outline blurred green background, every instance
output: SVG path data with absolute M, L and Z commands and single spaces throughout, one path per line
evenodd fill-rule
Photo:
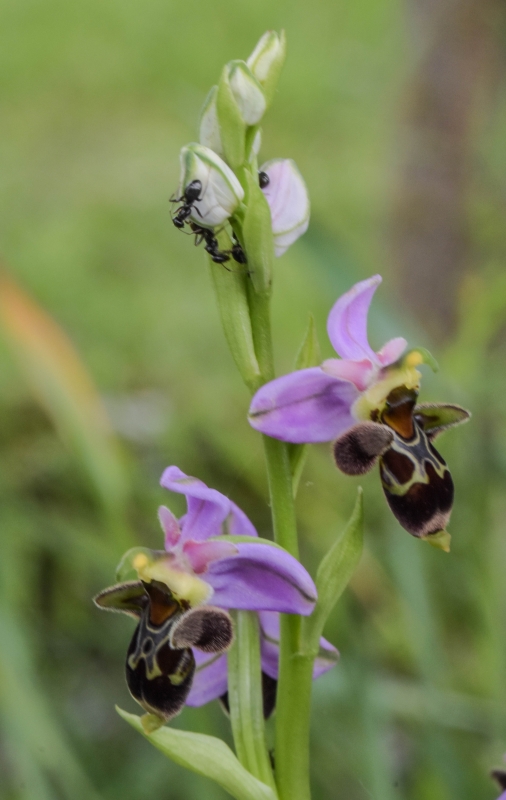
M 278 372 L 290 370 L 312 310 L 325 356 L 332 355 L 324 328 L 329 307 L 353 282 L 380 271 L 385 277 L 370 314 L 370 338 L 375 347 L 399 334 L 434 351 L 442 370 L 426 377 L 422 399 L 461 403 L 473 411 L 473 423 L 444 437 L 440 446 L 457 483 L 450 556 L 411 539 L 388 513 L 376 474 L 364 477 L 367 550 L 326 634 L 341 650 L 341 663 L 314 685 L 312 752 L 315 800 L 491 800 L 498 794 L 487 774 L 506 752 L 506 415 L 502 399 L 506 390 L 506 154 L 506 21 L 500 0 L 326 0 L 241 3 L 230 0 L 81 0 L 6 0 L 0 31 L 0 201 L 1 251 L 8 273 L 31 302 L 4 281 L 0 287 L 0 523 L 0 797 L 4 800 L 109 800 L 225 798 L 220 789 L 166 761 L 115 714 L 114 703 L 136 711 L 124 684 L 123 661 L 132 628 L 130 620 L 99 614 L 90 597 L 112 581 L 117 559 L 131 543 L 160 546 L 156 509 L 161 501 L 182 513 L 181 498 L 167 496 L 157 485 L 163 468 L 172 463 L 228 494 L 250 515 L 262 536 L 271 534 L 262 449 L 244 418 L 249 399 L 229 356 L 219 324 L 204 254 L 171 225 L 168 199 L 177 185 L 179 148 L 197 136 L 197 119 L 204 97 L 228 59 L 246 58 L 266 28 L 286 29 L 289 51 L 276 102 L 265 119 L 262 157 L 293 157 L 307 180 L 312 202 L 311 230 L 276 263 L 274 317 Z M 327 445 L 311 449 L 297 500 L 304 561 L 312 572 L 351 511 L 357 482 L 335 472 Z M 228 723 L 216 703 L 199 710 L 186 709 L 175 724 L 230 738 Z M 84 366 L 80 364 L 40 308 L 67 333 Z M 93 384 L 104 402 L 113 432 L 109 434 Z

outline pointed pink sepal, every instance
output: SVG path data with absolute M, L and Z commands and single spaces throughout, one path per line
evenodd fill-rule
M 183 546 L 183 550 L 188 559 L 193 570 L 197 575 L 205 572 L 211 562 L 237 555 L 238 549 L 234 543 L 225 541 L 201 541 L 187 540 Z
M 167 507 L 162 505 L 158 510 L 158 517 L 163 531 L 165 535 L 165 548 L 168 549 L 176 545 L 179 540 L 181 533 L 179 524 L 177 519 Z

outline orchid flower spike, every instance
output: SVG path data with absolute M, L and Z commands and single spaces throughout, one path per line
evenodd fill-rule
M 271 212 L 272 228 L 274 236 L 275 255 L 279 257 L 301 236 L 305 233 L 309 225 L 310 207 L 309 197 L 305 183 L 293 160 L 289 159 L 274 159 L 260 166 L 260 173 L 267 175 L 268 180 L 262 188 Z
M 327 328 L 330 340 L 341 359 L 327 359 L 321 366 L 296 371 L 267 383 L 253 397 L 249 414 L 250 425 L 264 434 L 292 443 L 314 443 L 334 440 L 333 451 L 337 466 L 346 474 L 357 475 L 370 471 L 379 460 L 382 485 L 390 508 L 403 527 L 413 535 L 425 539 L 444 550 L 449 550 L 450 535 L 445 530 L 453 503 L 453 481 L 445 463 L 431 442 L 446 429 L 469 419 L 470 413 L 456 405 L 417 405 L 421 375 L 416 367 L 423 362 L 434 364 L 432 357 L 424 350 L 410 351 L 403 356 L 407 344 L 404 338 L 391 339 L 376 353 L 369 345 L 367 334 L 367 316 L 372 297 L 382 278 L 378 275 L 359 283 L 337 300 L 329 314 Z
M 126 553 L 118 568 L 118 579 L 122 582 L 99 593 L 94 601 L 100 608 L 126 613 L 139 621 L 129 648 L 126 667 L 127 681 L 131 694 L 147 711 L 166 721 L 181 711 L 192 686 L 198 652 L 214 655 L 224 653 L 233 639 L 233 627 L 228 608 L 309 615 L 316 601 L 316 587 L 304 567 L 281 547 L 259 540 L 255 528 L 243 512 L 228 498 L 173 466 L 163 472 L 161 483 L 166 489 L 186 495 L 187 513 L 178 520 L 166 506 L 159 507 L 159 518 L 165 537 L 165 549 L 157 551 L 136 547 Z M 133 570 L 138 580 L 125 580 Z

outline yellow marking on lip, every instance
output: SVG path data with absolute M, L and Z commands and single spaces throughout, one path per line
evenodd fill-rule
M 199 605 L 207 601 L 213 593 L 213 588 L 206 582 L 193 574 L 170 566 L 170 558 L 161 558 L 151 562 L 143 553 L 135 557 L 133 564 L 138 571 L 139 578 L 149 583 L 154 580 L 166 585 L 177 600 L 187 601 L 193 607 Z M 134 563 L 139 558 L 143 560 L 140 567 Z

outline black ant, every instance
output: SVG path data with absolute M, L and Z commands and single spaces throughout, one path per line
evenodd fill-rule
M 230 260 L 230 256 L 227 252 L 219 250 L 218 242 L 212 229 L 205 228 L 194 223 L 190 223 L 190 227 L 195 235 L 195 244 L 196 246 L 200 245 L 202 241 L 205 241 L 205 250 L 210 256 L 213 262 L 223 264 Z
M 242 247 L 234 233 L 233 238 L 233 245 L 231 250 L 229 251 L 236 262 L 240 264 L 246 264 L 247 262 L 246 255 Z
M 193 180 L 185 187 L 183 194 L 180 198 L 176 198 L 170 201 L 176 203 L 183 202 L 172 219 L 173 223 L 178 229 L 182 229 L 194 209 L 200 215 L 198 208 L 194 207 L 194 204 L 201 199 L 202 183 L 200 180 Z
M 195 235 L 195 246 L 200 245 L 202 241 L 205 241 L 205 250 L 214 262 L 223 264 L 230 260 L 230 254 L 236 262 L 240 264 L 246 264 L 247 262 L 245 253 L 235 235 L 233 235 L 233 245 L 231 250 L 224 251 L 220 251 L 217 240 L 212 229 L 205 228 L 192 222 L 190 225 L 192 231 Z
M 260 188 L 263 189 L 267 187 L 269 185 L 270 181 L 269 175 L 265 172 L 261 170 L 258 174 Z

